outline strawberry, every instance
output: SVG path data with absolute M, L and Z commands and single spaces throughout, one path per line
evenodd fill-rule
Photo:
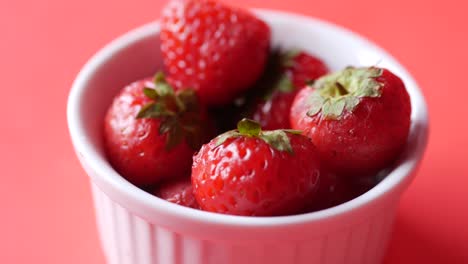
M 153 191 L 153 195 L 154 195 L 160 198 L 176 204 L 196 209 L 200 209 L 198 205 L 193 194 L 193 190 L 190 178 L 183 178 L 164 183 L 157 188 Z
M 352 177 L 344 178 L 345 181 L 348 186 L 348 188 L 350 191 L 350 199 L 353 199 L 367 192 L 378 184 L 380 181 L 377 177 L 373 176 L 369 177 Z
M 218 107 L 213 107 L 209 109 L 210 115 L 215 119 L 216 125 L 219 129 L 220 133 L 235 129 L 239 121 L 244 118 L 249 118 L 249 114 L 245 110 L 249 109 L 247 105 L 247 100 L 245 96 L 240 97 L 235 99 L 232 103 Z
M 315 200 L 311 201 L 305 212 L 311 212 L 326 209 L 344 203 L 353 199 L 361 194 L 352 184 L 336 174 L 331 172 L 328 170 L 324 170 L 321 177 Z
M 305 210 L 305 212 L 311 212 L 325 209 L 342 204 L 355 198 L 365 193 L 374 187 L 379 181 L 374 177 L 368 177 L 364 178 L 360 177 L 353 178 L 349 177 L 342 177 L 328 170 L 322 169 L 322 173 L 319 184 L 316 196 L 316 199 L 312 200 L 309 205 Z
M 339 178 L 336 174 L 328 172 L 324 172 L 320 179 L 319 187 L 317 191 L 316 199 L 309 204 L 311 205 L 307 208 L 307 212 L 311 212 L 328 208 L 342 203 L 347 201 L 350 196 L 349 194 L 350 192 L 347 187 L 348 187 L 341 178 Z
M 315 147 L 307 137 L 300 135 L 300 131 L 286 130 L 262 131 L 259 124 L 253 120 L 243 119 L 238 124 L 238 129 L 224 133 L 203 146 L 194 159 L 192 170 L 192 182 L 195 197 L 203 210 L 227 214 L 253 216 L 268 216 L 293 214 L 301 211 L 308 202 L 314 198 L 321 172 L 318 156 Z
M 312 82 L 328 72 L 327 66 L 319 59 L 305 52 L 293 50 L 285 53 L 273 52 L 270 57 L 269 69 L 266 70 L 265 75 L 266 83 L 261 85 L 269 86 L 264 93 L 255 104 L 251 118 L 261 123 L 263 129 L 270 130 L 285 128 L 290 128 L 289 113 L 293 100 L 299 89 L 304 87 L 307 82 Z
M 265 23 L 246 10 L 226 6 L 216 1 L 210 0 L 172 0 L 164 9 L 161 21 L 161 48 L 165 64 L 170 76 L 169 77 L 177 87 L 190 87 L 196 90 L 202 102 L 211 105 L 222 105 L 229 102 L 252 85 L 261 75 L 268 55 L 270 36 L 270 29 Z
M 408 136 L 410 124 L 411 106 L 409 96 L 401 79 L 388 70 L 374 67 L 364 68 L 357 68 L 349 67 L 341 71 L 320 78 L 311 87 L 302 89 L 296 97 L 291 109 L 290 118 L 293 129 L 302 129 L 316 146 L 325 165 L 341 175 L 348 177 L 362 177 L 372 175 L 391 164 L 397 157 L 405 145 Z
M 181 177 L 189 174 L 192 160 L 192 155 L 209 135 L 210 131 L 207 131 L 209 120 L 202 107 L 198 104 L 198 100 L 193 90 L 188 89 L 175 91 L 165 80 L 163 75 L 159 72 L 153 80 L 150 78 L 137 81 L 127 86 L 116 96 L 105 117 L 105 148 L 110 162 L 121 175 L 134 184 L 140 186 L 154 184 L 161 180 Z

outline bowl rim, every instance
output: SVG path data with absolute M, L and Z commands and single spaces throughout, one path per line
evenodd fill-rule
M 292 13 L 267 9 L 253 9 L 253 12 L 260 16 L 287 18 L 302 23 L 313 23 L 359 40 L 380 53 L 385 55 L 387 60 L 398 67 L 399 73 L 404 76 L 407 89 L 411 89 L 411 96 L 412 110 L 417 109 L 416 113 L 412 115 L 412 125 L 410 133 L 410 139 L 415 147 L 409 150 L 406 156 L 397 167 L 393 169 L 383 181 L 364 194 L 348 202 L 323 210 L 304 214 L 284 216 L 266 217 L 253 217 L 226 215 L 197 210 L 176 205 L 155 197 L 130 183 L 109 166 L 105 158 L 97 152 L 85 135 L 79 106 L 90 78 L 104 63 L 121 50 L 153 34 L 159 33 L 159 22 L 153 22 L 137 28 L 119 37 L 97 52 L 85 65 L 76 77 L 69 94 L 67 106 L 67 118 L 70 135 L 77 154 L 85 159 L 86 165 L 95 172 L 89 175 L 97 185 L 109 195 L 109 190 L 130 200 L 135 204 L 140 204 L 147 210 L 152 210 L 185 220 L 210 224 L 220 224 L 235 227 L 268 227 L 324 221 L 353 211 L 363 207 L 388 194 L 398 188 L 403 189 L 408 186 L 412 179 L 415 171 L 422 158 L 426 146 L 428 135 L 428 114 L 426 104 L 418 85 L 404 67 L 399 63 L 387 52 L 362 36 L 338 25 L 315 18 Z

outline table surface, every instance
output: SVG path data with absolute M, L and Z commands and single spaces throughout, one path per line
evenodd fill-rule
M 165 1 L 154 0 L 130 1 L 67 1 L 53 0 L 35 1 L 20 0 L 16 1 L 0 1 L 0 79 L 2 83 L 0 110 L 0 162 L 3 173 L 0 184 L 0 263 L 105 263 L 98 241 L 88 180 L 74 155 L 67 131 L 65 113 L 67 95 L 71 84 L 78 70 L 94 52 L 115 37 L 135 27 L 158 18 Z M 344 0 L 310 1 L 296 0 L 231 0 L 226 2 L 247 7 L 260 7 L 286 10 L 320 18 L 345 26 L 371 39 L 389 51 L 406 66 L 418 81 L 427 99 L 431 117 L 431 134 L 427 152 L 417 177 L 402 199 L 393 236 L 386 259 L 385 264 L 426 263 L 468 263 L 468 168 L 466 164 L 468 155 L 468 114 L 466 100 L 468 94 L 466 85 L 468 54 L 468 34 L 467 3 L 460 0 L 392 1 Z

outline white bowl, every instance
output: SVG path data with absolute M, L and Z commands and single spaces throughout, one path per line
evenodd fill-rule
M 349 65 L 361 66 L 377 65 L 390 69 L 403 79 L 411 97 L 412 109 L 412 125 L 407 147 L 400 161 L 387 177 L 373 189 L 353 200 L 329 209 L 307 214 L 278 217 L 244 217 L 216 214 L 178 206 L 155 197 L 129 183 L 114 170 L 106 159 L 102 145 L 102 122 L 106 110 L 117 91 L 130 82 L 154 74 L 162 65 L 158 35 L 160 29 L 158 23 L 151 23 L 125 34 L 102 49 L 85 65 L 74 83 L 69 96 L 67 114 L 70 133 L 78 157 L 91 180 L 100 237 L 108 263 L 211 264 L 241 264 L 249 263 L 266 264 L 285 263 L 289 264 L 312 263 L 340 264 L 345 263 L 374 264 L 382 261 L 392 228 L 392 224 L 401 195 L 411 181 L 425 149 L 428 130 L 428 119 L 425 101 L 416 83 L 404 68 L 386 52 L 367 40 L 343 28 L 311 18 L 274 11 L 256 10 L 257 14 L 265 20 L 272 28 L 273 45 L 301 48 L 319 56 L 335 71 Z

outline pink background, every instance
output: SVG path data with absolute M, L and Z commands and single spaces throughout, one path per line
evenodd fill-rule
M 2 173 L 0 184 L 0 263 L 103 263 L 104 259 L 98 242 L 88 181 L 73 153 L 66 126 L 65 114 L 66 100 L 70 85 L 79 69 L 92 54 L 113 38 L 139 25 L 157 19 L 164 1 L 95 1 L 89 0 L 73 1 L 51 0 L 36 1 L 16 0 L 0 0 L 0 79 L 1 83 L 0 104 L 0 166 Z M 391 1 L 359 0 L 329 0 L 323 1 L 285 0 L 231 0 L 226 2 L 248 7 L 261 7 L 287 10 L 321 18 L 343 25 L 373 40 L 388 50 L 407 67 L 419 82 L 427 98 L 431 116 L 431 135 L 428 150 L 418 176 L 403 198 L 396 223 L 395 231 L 386 260 L 386 264 L 424 263 L 468 263 L 468 144 L 467 103 L 468 21 L 466 12 L 468 5 L 461 0 Z

